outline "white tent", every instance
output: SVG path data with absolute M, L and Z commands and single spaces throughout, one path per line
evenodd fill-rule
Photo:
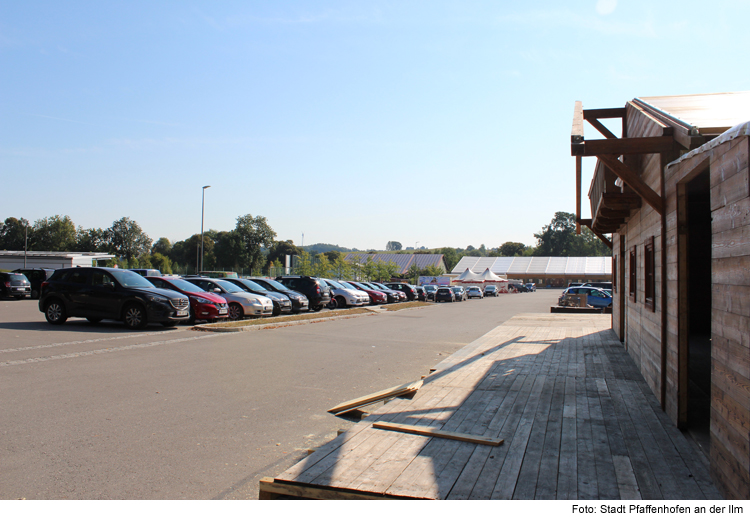
M 488 268 L 479 276 L 484 281 L 490 283 L 506 283 L 509 281 L 506 279 L 504 279 L 498 276 L 494 273 Z
M 487 284 L 493 284 L 497 286 L 499 293 L 508 293 L 508 283 L 509 281 L 498 276 L 494 273 L 488 268 L 479 276 Z
M 483 283 L 484 281 L 479 274 L 473 272 L 467 268 L 454 282 L 467 283 Z

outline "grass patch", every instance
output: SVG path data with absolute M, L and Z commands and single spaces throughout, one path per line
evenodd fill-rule
M 383 308 L 388 311 L 396 311 L 404 309 L 434 305 L 431 303 L 420 301 L 413 301 L 411 302 L 401 303 L 397 304 L 389 305 L 384 306 Z
M 210 328 L 231 328 L 261 325 L 315 319 L 321 319 L 339 316 L 344 316 L 373 313 L 372 311 L 365 308 L 354 308 L 345 310 L 329 310 L 325 309 L 319 312 L 313 312 L 301 314 L 247 320 L 222 323 L 213 323 Z

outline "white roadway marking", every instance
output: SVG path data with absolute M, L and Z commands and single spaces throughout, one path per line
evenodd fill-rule
M 164 335 L 164 331 L 160 332 L 136 333 L 118 336 L 95 339 L 55 343 L 7 349 L 0 350 L 0 354 L 5 353 L 33 350 L 71 345 L 87 344 L 113 340 L 118 340 L 136 337 L 160 335 Z
M 171 340 L 150 342 L 151 343 L 138 344 L 88 351 L 77 352 L 44 357 L 28 358 L 28 359 L 0 362 L 0 368 L 3 367 L 41 362 L 53 360 L 74 358 L 132 349 L 145 348 L 161 345 L 221 337 L 229 334 L 211 334 Z

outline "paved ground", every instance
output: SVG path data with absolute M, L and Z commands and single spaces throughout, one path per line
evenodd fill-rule
M 48 326 L 34 301 L 0 301 L 0 499 L 171 499 L 256 499 L 258 478 L 279 473 L 298 460 L 307 449 L 324 443 L 349 423 L 324 411 L 341 401 L 418 378 L 438 362 L 517 313 L 549 311 L 560 291 L 542 291 L 530 294 L 520 294 L 286 328 L 229 334 L 210 334 L 153 326 L 142 332 L 130 332 L 117 322 L 94 325 L 74 318 L 61 327 Z

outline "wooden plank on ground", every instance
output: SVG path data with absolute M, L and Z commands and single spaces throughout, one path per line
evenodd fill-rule
M 461 441 L 478 444 L 493 446 L 498 446 L 503 443 L 503 439 L 448 431 L 433 427 L 404 425 L 385 422 L 376 422 L 372 425 L 375 428 L 404 433 L 432 437 Z
M 401 396 L 418 390 L 423 385 L 423 380 L 418 380 L 387 389 L 345 402 L 339 404 L 329 409 L 327 412 L 338 415 L 357 408 L 393 397 Z

